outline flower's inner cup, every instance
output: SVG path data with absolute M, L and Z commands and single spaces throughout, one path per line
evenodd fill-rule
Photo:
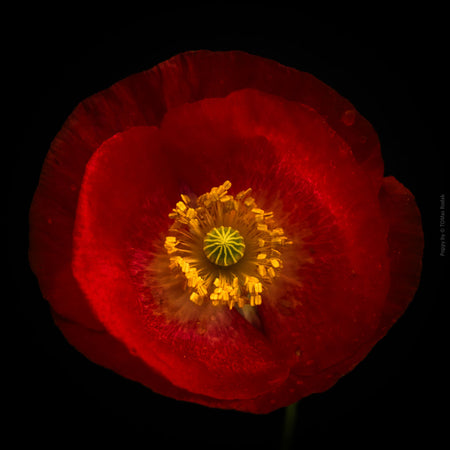
M 214 305 L 228 305 L 230 309 L 234 306 L 242 307 L 246 305 L 254 306 L 262 304 L 262 292 L 278 277 L 283 266 L 282 254 L 285 246 L 293 243 L 285 236 L 282 228 L 277 227 L 273 213 L 258 208 L 254 198 L 250 196 L 251 189 L 239 192 L 235 197 L 227 193 L 231 186 L 231 182 L 227 181 L 220 186 L 212 188 L 210 192 L 204 194 L 197 198 L 183 194 L 170 216 L 174 221 L 165 240 L 165 248 L 169 257 L 169 267 L 175 276 L 184 278 L 190 300 L 198 305 L 208 302 Z

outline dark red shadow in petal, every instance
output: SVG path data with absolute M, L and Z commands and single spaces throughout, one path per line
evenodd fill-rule
M 224 409 L 233 409 L 260 414 L 269 412 L 282 406 L 282 396 L 277 392 L 273 395 L 267 395 L 245 400 L 222 400 L 201 395 L 190 392 L 173 385 L 162 375 L 158 373 L 141 360 L 137 355 L 131 353 L 124 344 L 105 331 L 91 330 L 62 318 L 53 312 L 53 317 L 56 324 L 70 344 L 93 362 L 111 370 L 131 380 L 138 382 L 159 394 L 183 401 L 194 402 L 205 406 Z M 286 389 L 287 405 L 292 395 Z M 277 404 L 273 399 L 277 397 Z
M 199 195 L 210 191 L 212 187 L 221 185 L 226 179 L 232 182 L 231 192 L 235 194 L 251 186 L 257 195 L 263 185 L 262 195 L 267 189 L 267 179 L 277 171 L 279 156 L 268 142 L 263 132 L 258 133 L 251 129 L 244 133 L 236 128 L 236 124 L 243 116 L 248 124 L 248 105 L 253 99 L 248 95 L 250 91 L 238 91 L 225 98 L 207 99 L 173 108 L 166 115 L 161 124 L 162 144 L 165 151 L 170 157 L 178 179 L 191 188 L 193 192 Z M 265 95 L 257 91 L 251 91 L 254 96 Z
M 109 369 L 127 378 L 140 383 L 157 393 L 163 395 L 180 400 L 193 402 L 212 407 L 227 408 L 227 402 L 192 393 L 181 389 L 171 384 L 165 377 L 153 370 L 137 356 L 130 353 L 125 345 L 105 331 L 90 330 L 76 323 L 68 321 L 54 312 L 53 317 L 56 324 L 70 344 L 93 362 Z

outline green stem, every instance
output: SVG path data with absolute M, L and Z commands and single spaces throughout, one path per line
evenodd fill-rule
M 285 408 L 285 416 L 283 433 L 282 440 L 282 450 L 292 450 L 294 431 L 296 421 L 297 409 L 297 403 L 294 403 Z

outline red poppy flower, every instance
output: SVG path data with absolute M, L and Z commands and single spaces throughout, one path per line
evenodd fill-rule
M 348 101 L 314 77 L 266 59 L 239 52 L 198 51 L 181 54 L 145 72 L 136 74 L 85 100 L 74 110 L 53 142 L 45 162 L 30 214 L 30 260 L 44 296 L 51 304 L 55 322 L 72 345 L 95 362 L 167 396 L 214 407 L 264 413 L 292 403 L 312 393 L 324 391 L 361 361 L 404 311 L 414 294 L 420 278 L 423 238 L 420 216 L 412 194 L 393 177 L 383 178 L 383 164 L 376 132 Z

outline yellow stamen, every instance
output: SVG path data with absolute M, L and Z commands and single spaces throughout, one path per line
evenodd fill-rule
M 257 206 L 255 199 L 250 196 L 251 188 L 238 193 L 235 197 L 228 193 L 232 183 L 226 182 L 195 199 L 184 194 L 169 215 L 174 221 L 164 242 L 164 246 L 169 257 L 169 268 L 184 278 L 189 300 L 198 305 L 209 303 L 216 306 L 227 305 L 230 309 L 234 306 L 242 307 L 247 304 L 254 306 L 261 305 L 266 283 L 271 283 L 282 268 L 282 251 L 285 246 L 292 243 L 286 237 L 282 228 L 276 226 L 273 213 L 265 211 Z
M 270 261 L 273 267 L 276 268 L 280 267 L 280 261 L 277 259 L 276 258 L 272 258 Z

